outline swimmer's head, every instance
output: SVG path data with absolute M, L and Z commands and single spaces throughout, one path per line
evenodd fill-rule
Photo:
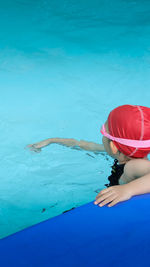
M 101 132 L 104 136 L 103 141 L 105 148 L 108 154 L 114 157 L 119 153 L 121 153 L 128 158 L 143 158 L 147 156 L 150 152 L 150 108 L 141 106 L 128 105 L 124 105 L 116 108 L 110 112 L 107 122 L 104 125 L 101 130 Z

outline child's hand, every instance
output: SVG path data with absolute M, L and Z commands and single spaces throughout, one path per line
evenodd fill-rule
M 30 144 L 29 146 L 28 144 L 26 148 L 29 148 L 30 150 L 38 153 L 41 152 L 41 148 L 39 147 L 37 146 L 39 145 L 34 144 Z
M 96 202 L 95 200 L 94 204 L 99 204 L 100 208 L 101 207 L 109 203 L 108 207 L 112 207 L 113 206 L 119 202 L 127 200 L 131 198 L 132 196 L 128 187 L 128 184 L 123 184 L 125 185 L 120 185 L 112 186 L 108 188 L 101 191 L 96 197 Z

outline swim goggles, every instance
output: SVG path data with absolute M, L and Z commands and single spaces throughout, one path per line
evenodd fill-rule
M 128 146 L 138 148 L 146 148 L 150 147 L 150 140 L 137 140 L 127 139 L 115 137 L 107 133 L 105 129 L 105 125 L 103 124 L 101 129 L 100 131 L 104 136 L 113 141 L 115 141 L 126 146 Z

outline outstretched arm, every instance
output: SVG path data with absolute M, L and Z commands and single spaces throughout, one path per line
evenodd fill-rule
M 41 149 L 42 148 L 51 144 L 57 144 L 69 147 L 76 149 L 81 149 L 94 152 L 104 152 L 105 150 L 103 145 L 102 144 L 98 144 L 93 142 L 90 142 L 82 140 L 79 141 L 75 139 L 63 138 L 51 138 L 44 140 L 40 142 L 33 144 L 27 146 L 32 150 L 36 152 L 39 152 Z

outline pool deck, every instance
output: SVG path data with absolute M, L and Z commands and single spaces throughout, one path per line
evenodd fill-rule
M 36 225 L 19 232 L 8 237 L 0 240 L 0 255 L 1 267 L 23 267 L 57 267 L 55 266 L 63 267 L 93 267 L 97 266 L 108 267 L 128 267 L 133 266 L 146 267 L 150 266 L 150 261 L 149 257 L 150 249 L 150 193 L 144 195 L 136 196 L 129 200 L 118 204 L 112 208 L 104 207 L 100 208 L 92 202 Z

